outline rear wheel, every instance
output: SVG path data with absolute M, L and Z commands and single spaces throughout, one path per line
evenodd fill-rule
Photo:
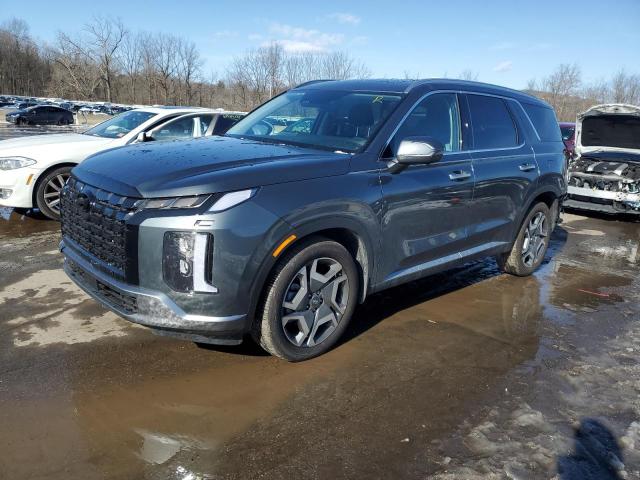
M 512 247 L 511 251 L 497 258 L 498 264 L 504 272 L 519 276 L 527 276 L 533 273 L 541 264 L 547 251 L 550 234 L 553 228 L 553 222 L 551 213 L 548 206 L 541 202 L 533 206 L 533 207 L 525 218 L 517 237 Z
M 42 214 L 51 219 L 55 220 L 59 220 L 60 216 L 60 205 L 61 191 L 69 177 L 72 167 L 68 166 L 55 169 L 46 174 L 39 182 L 36 191 L 36 203 Z
M 279 263 L 266 286 L 263 303 L 253 333 L 254 337 L 266 351 L 287 361 L 302 361 L 324 353 L 334 346 L 345 330 L 356 306 L 359 287 L 359 278 L 355 263 L 349 252 L 340 244 L 320 237 L 305 242 L 289 252 Z

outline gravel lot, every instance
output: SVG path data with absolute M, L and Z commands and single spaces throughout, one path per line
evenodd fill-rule
M 365 478 L 420 479 L 591 479 L 640 478 L 640 224 L 632 218 L 587 217 L 568 212 L 554 233 L 547 259 L 535 276 L 523 279 L 499 274 L 494 261 L 472 263 L 459 269 L 375 295 L 359 308 L 344 342 L 327 356 L 294 365 L 267 356 L 250 343 L 234 348 L 207 348 L 156 336 L 109 313 L 87 297 L 62 273 L 57 223 L 0 208 L 0 465 L 0 479 L 291 479 Z M 25 133 L 2 127 L 0 137 Z

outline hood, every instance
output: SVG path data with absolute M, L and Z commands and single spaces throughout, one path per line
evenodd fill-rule
M 640 107 L 631 105 L 619 104 L 608 104 L 595 106 L 577 116 L 576 129 L 576 154 L 585 155 L 594 152 L 608 151 L 634 153 L 640 152 Z
M 350 155 L 306 148 L 267 143 L 228 137 L 206 137 L 188 141 L 164 142 L 155 144 L 147 143 L 113 149 L 94 155 L 73 170 L 73 174 L 83 182 L 120 195 L 146 198 L 195 195 L 230 191 L 306 179 L 343 174 L 348 171 Z
M 27 136 L 4 140 L 0 141 L 0 156 L 7 156 L 12 155 L 21 156 L 38 159 L 55 155 L 56 149 L 62 149 L 68 151 L 72 150 L 75 157 L 78 152 L 86 151 L 87 155 L 96 151 L 96 148 L 107 148 L 115 140 L 99 137 L 74 133 L 67 133 L 65 134 L 39 135 Z
M 26 113 L 28 111 L 25 109 L 19 109 L 6 113 L 5 117 L 8 116 L 12 116 Z

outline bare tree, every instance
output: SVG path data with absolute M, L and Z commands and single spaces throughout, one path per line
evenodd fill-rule
M 623 70 L 619 70 L 613 77 L 611 81 L 611 100 L 616 103 L 640 104 L 640 75 L 629 75 Z
M 159 33 L 154 37 L 152 45 L 152 52 L 153 56 L 151 60 L 156 73 L 156 81 L 158 86 L 162 89 L 163 95 L 163 103 L 169 104 L 169 96 L 171 91 L 173 78 L 177 72 L 178 38 L 170 34 Z
M 142 35 L 132 35 L 130 34 L 125 36 L 122 46 L 122 53 L 120 56 L 120 61 L 123 73 L 128 85 L 128 95 L 130 103 L 137 103 L 137 95 L 136 86 L 143 67 L 143 56 L 141 46 L 143 39 Z
M 85 54 L 97 64 L 106 92 L 106 97 L 108 102 L 112 101 L 113 82 L 119 60 L 118 57 L 119 51 L 128 33 L 120 19 L 111 19 L 103 17 L 94 17 L 93 21 L 85 25 L 85 30 L 87 34 L 87 46 Z
M 193 84 L 198 78 L 201 72 L 201 68 L 203 63 L 195 43 L 190 41 L 180 41 L 178 45 L 178 52 L 179 58 L 178 62 L 179 78 L 184 83 L 185 99 L 187 104 L 191 104 L 193 96 Z

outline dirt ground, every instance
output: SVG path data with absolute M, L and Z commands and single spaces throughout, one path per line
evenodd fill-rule
M 640 224 L 629 218 L 588 217 L 566 212 L 554 234 L 546 262 L 532 278 L 518 278 L 500 274 L 493 260 L 479 262 L 372 296 L 359 308 L 343 342 L 334 351 L 311 361 L 293 365 L 265 355 L 250 342 L 238 347 L 201 348 L 191 343 L 158 337 L 107 312 L 76 288 L 61 270 L 58 225 L 31 214 L 27 216 L 0 209 L 0 478 L 5 479 L 398 479 L 640 479 Z

